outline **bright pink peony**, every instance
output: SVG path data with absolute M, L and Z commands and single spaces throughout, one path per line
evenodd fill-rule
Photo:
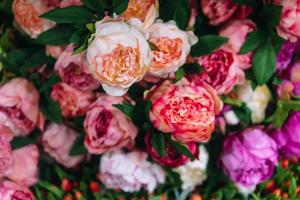
M 275 0 L 273 1 L 276 5 L 280 5 L 284 7 L 283 8 L 281 14 L 281 18 L 279 23 L 277 26 L 277 31 L 280 36 L 291 41 L 292 42 L 296 42 L 298 37 L 300 37 L 300 22 L 299 24 L 300 18 L 300 1 L 298 0 Z
M 197 86 L 184 80 L 173 85 L 170 81 L 166 81 L 161 84 L 155 86 L 144 96 L 153 103 L 150 112 L 150 118 L 154 126 L 158 129 L 166 133 L 172 133 L 173 137 L 178 140 L 184 142 L 206 142 L 210 139 L 212 131 L 214 130 L 215 115 L 221 110 L 222 104 L 215 91 L 212 87 L 204 83 Z
M 148 133 L 145 138 L 145 140 L 147 151 L 154 160 L 163 165 L 169 167 L 173 168 L 176 167 L 183 165 L 190 161 L 190 158 L 182 154 L 175 149 L 169 142 L 165 141 L 165 151 L 166 155 L 164 156 L 160 156 L 156 151 L 151 142 L 152 138 L 151 133 Z M 190 143 L 185 144 L 186 146 L 189 150 L 194 156 L 196 159 L 198 156 L 199 150 L 197 144 L 192 142 L 188 142 Z
M 35 184 L 38 180 L 38 166 L 39 152 L 37 146 L 32 144 L 15 150 L 13 150 L 13 159 L 14 163 L 12 168 L 7 177 L 12 180 L 19 184 L 26 186 L 31 186 Z
M 0 125 L 0 178 L 9 170 L 13 163 L 12 153 L 11 148 L 10 141 L 12 140 L 13 136 L 11 129 L 3 125 Z
M 29 189 L 21 185 L 17 185 L 16 183 L 9 181 L 5 180 L 5 181 L 0 182 L 0 199 L 3 200 L 33 200 L 35 199 L 33 195 Z
M 223 23 L 231 18 L 242 19 L 246 18 L 251 12 L 251 8 L 247 7 L 247 6 L 235 4 L 232 0 L 201 0 L 201 6 L 203 14 L 208 18 L 210 24 L 213 25 L 218 25 L 222 23 Z
M 91 92 L 85 92 L 77 90 L 74 88 L 64 83 L 58 83 L 54 85 L 52 89 L 51 96 L 54 100 L 58 102 L 62 111 L 63 116 L 66 117 L 71 117 L 83 115 L 86 113 L 90 105 L 93 101 L 95 97 L 93 93 Z
M 3 124 L 11 128 L 11 129 L 15 135 L 26 135 L 33 131 L 36 126 L 43 130 L 45 119 L 39 111 L 39 94 L 38 92 L 32 83 L 23 78 L 15 78 L 6 83 L 0 87 L 0 124 Z
M 237 58 L 234 54 L 229 51 L 224 50 L 220 49 L 210 54 L 200 57 L 196 59 L 200 66 L 204 68 L 204 71 L 198 74 L 188 76 L 188 79 L 192 81 L 197 85 L 201 85 L 204 82 L 208 83 L 216 90 L 218 94 L 222 94 L 227 93 L 231 91 L 235 85 L 239 84 L 243 84 L 245 80 L 243 71 L 239 68 Z
M 255 23 L 250 20 L 232 20 L 221 28 L 219 32 L 219 35 L 227 38 L 230 40 L 224 46 L 223 44 L 223 48 L 232 51 L 232 53 L 236 54 L 237 59 L 238 63 L 238 67 L 242 69 L 246 69 L 250 67 L 251 67 L 252 61 L 252 52 L 250 52 L 246 54 L 238 54 L 247 37 L 248 34 L 256 29 L 256 27 Z
M 63 8 L 71 6 L 78 6 L 82 5 L 82 4 L 81 0 L 45 0 L 48 6 L 51 7 L 58 7 Z
M 17 25 L 32 38 L 37 38 L 39 34 L 53 27 L 54 23 L 48 20 L 38 17 L 41 15 L 46 12 L 50 10 L 50 9 L 44 0 L 14 0 L 12 6 L 12 10 L 14 15 L 14 19 Z
M 150 193 L 154 191 L 154 190 L 159 184 L 164 183 L 166 174 L 163 170 L 159 165 L 150 163 L 147 159 L 148 155 L 144 152 L 138 151 L 132 151 L 127 154 L 120 150 L 115 151 L 106 153 L 101 157 L 100 170 L 100 178 L 102 182 L 107 188 L 114 189 L 120 189 L 126 192 L 131 192 L 140 191 L 143 187 Z
M 74 142 L 78 136 L 78 134 L 74 131 L 68 127 L 64 125 L 60 125 L 52 123 L 47 128 L 43 134 L 42 139 L 43 146 L 45 151 L 46 152 L 52 156 L 57 162 L 68 168 L 74 167 L 83 160 L 84 156 L 70 156 L 69 154 Z
M 238 134 L 234 134 L 227 136 L 223 144 L 223 149 L 220 158 L 219 163 L 226 175 L 233 181 L 238 185 L 248 188 L 250 188 L 266 180 L 272 176 L 274 172 L 275 166 L 277 165 L 278 159 L 277 146 L 274 140 L 259 128 L 255 128 L 251 129 L 247 129 L 242 132 Z
M 73 55 L 73 46 L 69 45 L 60 55 L 57 60 L 55 64 L 55 69 L 58 73 L 62 80 L 62 81 L 79 90 L 85 91 L 89 90 L 93 90 L 99 87 L 100 83 L 95 79 L 92 76 L 89 72 L 87 66 L 87 62 L 85 53 L 84 53 Z
M 134 141 L 138 131 L 135 125 L 131 121 L 124 113 L 113 106 L 115 104 L 120 104 L 126 99 L 122 97 L 114 97 L 103 94 L 99 94 L 98 98 L 91 106 L 87 114 L 86 118 L 84 122 L 84 126 L 86 134 L 85 141 L 85 145 L 89 152 L 95 154 L 101 154 L 105 152 L 121 148 L 126 147 L 130 148 L 134 146 Z

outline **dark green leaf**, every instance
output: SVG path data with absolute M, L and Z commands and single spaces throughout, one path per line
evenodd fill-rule
M 76 45 L 80 45 L 84 43 L 85 42 L 85 38 L 90 34 L 88 30 L 86 28 L 83 28 L 79 29 L 75 32 L 74 32 L 72 36 L 69 40 L 69 42 L 74 44 Z
M 16 73 L 20 73 L 21 67 L 19 67 L 23 65 L 24 61 L 25 60 L 29 57 L 34 53 L 35 49 L 18 49 L 9 53 L 6 58 L 2 60 L 3 64 L 5 69 L 7 69 Z
M 220 47 L 222 45 L 228 42 L 228 38 L 222 37 L 215 35 L 204 35 L 206 36 L 199 37 L 199 41 L 191 48 L 191 54 L 193 57 L 197 57 L 202 55 L 206 55 L 209 54 Z
M 271 4 L 268 4 L 263 7 L 262 13 L 266 22 L 269 27 L 275 28 L 279 22 L 281 14 L 282 8 L 282 6 L 275 5 Z
M 135 110 L 134 106 L 129 103 L 128 101 L 125 101 L 121 104 L 117 104 L 113 105 L 113 106 L 121 111 L 131 119 L 133 118 L 136 113 L 134 112 Z
M 264 33 L 261 31 L 255 31 L 250 33 L 240 49 L 239 53 L 242 54 L 244 54 L 254 50 L 260 46 L 263 41 L 265 41 L 266 38 Z
M 175 80 L 172 82 L 176 82 L 175 83 L 179 81 L 185 76 L 185 72 L 183 68 L 181 66 L 175 73 Z
M 30 144 L 34 144 L 36 142 L 32 139 L 30 139 L 26 137 L 13 137 L 15 138 L 11 141 L 12 149 L 16 149 L 26 146 Z
M 88 34 L 85 39 L 83 44 L 82 45 L 75 48 L 73 52 L 73 55 L 80 53 L 87 49 L 89 44 L 89 41 L 93 41 L 92 40 L 91 38 L 90 40 L 91 34 Z
M 167 136 L 165 137 L 172 146 L 180 153 L 188 157 L 192 160 L 196 159 L 195 158 L 194 156 L 185 145 L 180 143 L 173 140 L 172 140 L 170 136 Z
M 127 9 L 129 0 L 113 0 L 113 10 L 116 14 L 120 15 L 121 14 Z
M 178 1 L 173 3 L 176 3 L 176 7 L 174 15 L 174 19 L 176 23 L 179 28 L 184 30 L 187 27 L 190 15 L 189 3 L 188 0 L 175 0 Z
M 47 120 L 60 124 L 62 123 L 62 120 L 61 109 L 58 103 L 53 100 L 53 99 L 48 96 L 42 98 L 41 105 L 41 111 Z
M 44 181 L 39 181 L 37 184 L 37 186 L 49 191 L 50 192 L 52 193 L 57 197 L 61 199 L 62 199 L 62 198 L 64 194 L 64 193 L 61 189 L 54 185 L 48 182 Z
M 282 104 L 278 102 L 277 107 L 274 114 L 273 113 L 272 123 L 274 128 L 279 128 L 281 127 L 288 116 L 289 112 L 289 110 L 284 108 Z
M 38 43 L 45 45 L 64 45 L 69 44 L 70 37 L 71 37 L 75 30 L 73 27 L 65 25 L 58 25 L 53 28 L 41 33 L 35 41 Z
M 165 154 L 165 143 L 164 136 L 163 134 L 165 133 L 161 133 L 153 131 L 152 136 L 152 144 L 154 148 L 155 149 L 159 156 L 164 156 Z
M 84 141 L 84 136 L 85 138 L 84 134 L 81 134 L 75 141 L 70 151 L 69 155 L 71 156 L 75 156 L 84 154 L 88 153 L 87 149 L 85 148 Z
M 198 74 L 202 72 L 203 72 L 204 69 L 197 63 L 190 63 L 186 64 L 182 66 L 184 69 L 185 74 Z
M 149 41 L 147 41 L 152 52 L 154 50 L 159 50 L 159 48 L 153 43 L 148 40 Z
M 273 45 L 270 41 L 270 39 L 269 39 L 259 46 L 259 47 L 254 54 L 252 64 L 253 64 L 252 69 L 256 80 L 259 85 L 262 85 L 266 83 L 272 76 L 275 71 L 275 66 L 276 54 L 275 49 Z
M 54 59 L 45 55 L 45 53 L 44 49 L 43 49 L 36 52 L 27 59 L 25 61 L 21 68 L 24 73 L 27 69 L 35 67 L 39 67 L 44 64 L 54 63 L 55 61 Z
M 2 0 L 0 3 L 0 10 L 4 11 L 8 13 L 11 13 L 12 12 L 11 9 L 12 4 L 13 0 Z
M 81 0 L 86 7 L 94 11 L 95 11 L 102 16 L 104 16 L 104 13 L 106 5 L 104 4 L 103 0 Z
M 94 15 L 89 9 L 79 6 L 68 6 L 70 7 L 63 8 L 59 8 L 53 9 L 46 13 L 40 16 L 43 18 L 51 20 L 58 23 L 77 23 L 84 24 L 89 22 L 93 19 Z

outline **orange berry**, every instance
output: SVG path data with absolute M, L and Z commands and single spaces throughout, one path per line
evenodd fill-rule
M 290 186 L 290 182 L 289 181 L 285 181 L 284 184 L 287 188 Z
M 192 194 L 189 200 L 202 200 L 204 199 L 200 196 L 202 195 L 197 194 Z
M 274 180 L 270 180 L 266 183 L 265 188 L 265 190 L 271 191 L 275 186 L 275 181 Z
M 282 196 L 283 198 L 288 199 L 289 196 L 288 193 L 283 193 Z
M 72 190 L 72 188 L 71 181 L 69 179 L 65 178 L 63 178 L 61 184 L 61 189 L 66 192 L 68 192 Z
M 289 166 L 289 160 L 285 159 L 283 159 L 282 162 L 282 168 L 285 169 Z
M 296 189 L 296 192 L 299 196 L 300 194 L 300 187 L 299 185 Z
M 167 200 L 167 195 L 165 193 L 161 195 L 160 199 L 163 200 Z
M 78 200 L 82 197 L 83 197 L 82 193 L 80 191 L 76 191 L 74 192 L 75 198 L 77 200 Z
M 68 195 L 64 196 L 63 200 L 72 200 L 73 199 L 71 195 Z
M 272 194 L 274 194 L 278 197 L 280 197 L 282 192 L 282 190 L 278 188 L 274 190 L 273 189 Z
M 118 197 L 118 199 L 116 200 L 126 200 L 122 197 Z
M 95 192 L 100 192 L 100 188 L 99 184 L 95 181 L 91 181 L 89 184 L 89 187 L 92 192 L 97 193 Z

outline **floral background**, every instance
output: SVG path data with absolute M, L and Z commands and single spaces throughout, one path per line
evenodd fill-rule
M 300 200 L 300 99 L 300 1 L 296 0 L 0 0 L 0 66 L 1 70 L 0 101 L 0 200 L 112 200 L 146 200 L 201 200 L 206 199 L 221 200 L 244 199 L 262 200 L 285 199 Z

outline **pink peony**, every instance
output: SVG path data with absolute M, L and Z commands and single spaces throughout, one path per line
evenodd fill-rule
M 138 151 L 132 151 L 127 154 L 120 150 L 115 151 L 106 153 L 101 157 L 100 172 L 100 178 L 102 182 L 107 188 L 112 189 L 120 189 L 126 192 L 131 192 L 140 191 L 142 187 L 146 189 L 150 194 L 154 190 L 159 184 L 164 183 L 166 174 L 161 167 L 155 164 L 150 163 L 147 159 L 148 155 L 144 152 Z
M 47 45 L 46 48 L 46 55 L 50 56 L 57 59 L 61 54 L 64 51 L 65 47 L 63 46 L 57 46 Z
M 15 78 L 6 83 L 0 87 L 0 124 L 3 124 L 11 128 L 11 129 L 15 135 L 26 135 L 33 131 L 36 126 L 43 130 L 45 119 L 39 111 L 39 94 L 38 92 L 32 83 L 23 78 Z
M 63 116 L 66 117 L 71 117 L 83 115 L 86 113 L 91 103 L 93 102 L 94 98 L 94 94 L 91 92 L 85 92 L 77 90 L 74 88 L 64 83 L 58 83 L 54 85 L 52 89 L 51 96 L 54 100 L 58 102 L 62 111 Z
M 38 17 L 41 15 L 46 12 L 50 10 L 50 8 L 46 3 L 44 0 L 14 0 L 12 6 L 12 10 L 14 15 L 14 19 L 18 27 L 19 27 L 32 38 L 37 38 L 39 34 L 53 27 L 54 23 L 48 20 Z
M 298 37 L 300 37 L 300 22 L 299 24 L 300 18 L 300 1 L 298 0 L 276 0 L 272 1 L 277 5 L 281 5 L 283 7 L 279 24 L 277 26 L 277 31 L 280 36 L 291 41 L 292 42 L 296 42 Z
M 184 80 L 183 80 L 173 85 L 170 81 L 166 81 L 153 87 L 146 95 L 145 98 L 153 102 L 150 111 L 150 119 L 156 128 L 166 133 L 172 133 L 173 137 L 178 140 L 184 142 L 206 142 L 210 139 L 212 131 L 214 130 L 215 115 L 222 109 L 222 103 L 218 97 L 215 90 L 210 86 L 204 83 L 197 86 Z
M 26 186 L 31 186 L 35 184 L 38 180 L 38 166 L 39 152 L 37 146 L 32 144 L 15 150 L 13 150 L 13 159 L 14 163 L 11 170 L 8 174 L 7 177 L 12 180 L 19 184 Z
M 82 5 L 82 4 L 81 0 L 45 0 L 48 6 L 51 7 L 58 7 L 63 8 L 71 6 L 78 6 Z
M 250 52 L 246 54 L 238 54 L 247 37 L 248 34 L 256 29 L 256 27 L 255 23 L 250 20 L 232 20 L 221 28 L 219 32 L 219 35 L 227 38 L 230 40 L 223 46 L 224 49 L 228 49 L 229 50 L 236 55 L 238 63 L 238 67 L 242 69 L 246 69 L 250 67 L 251 67 L 252 61 L 252 52 Z
M 89 152 L 95 154 L 101 154 L 105 152 L 121 148 L 126 147 L 130 148 L 134 146 L 134 141 L 138 131 L 135 125 L 131 121 L 124 113 L 113 106 L 115 104 L 120 104 L 126 99 L 123 97 L 114 97 L 103 94 L 99 94 L 98 98 L 91 106 L 87 113 L 86 118 L 84 122 L 84 126 L 86 134 L 85 141 L 85 145 Z
M 0 178 L 9 170 L 13 163 L 12 153 L 11 148 L 10 141 L 12 140 L 13 136 L 11 129 L 3 125 L 0 125 Z
M 34 196 L 29 189 L 21 185 L 17 185 L 16 183 L 9 181 L 5 180 L 5 181 L 0 182 L 0 199 L 3 200 L 33 200 L 35 199 Z
M 52 123 L 47 128 L 43 134 L 42 139 L 43 146 L 45 151 L 46 152 L 52 156 L 57 162 L 68 168 L 74 167 L 75 166 L 83 160 L 84 156 L 70 156 L 69 154 L 74 142 L 78 136 L 78 134 L 74 131 L 68 127 L 64 125 L 60 125 Z
M 243 71 L 239 68 L 237 58 L 234 54 L 229 51 L 224 50 L 220 49 L 208 55 L 202 56 L 196 59 L 199 65 L 204 68 L 204 71 L 198 74 L 195 74 L 188 76 L 188 79 L 192 81 L 197 85 L 201 85 L 204 81 L 214 87 L 218 94 L 223 94 L 227 93 L 231 91 L 235 85 L 239 84 L 243 84 L 245 80 Z
M 60 55 L 57 60 L 55 64 L 55 69 L 58 73 L 62 80 L 62 81 L 79 90 L 80 90 L 84 91 L 97 89 L 100 85 L 100 84 L 97 80 L 93 78 L 91 74 L 89 73 L 87 65 L 86 57 L 85 53 L 84 53 L 73 55 L 73 46 L 69 45 Z

